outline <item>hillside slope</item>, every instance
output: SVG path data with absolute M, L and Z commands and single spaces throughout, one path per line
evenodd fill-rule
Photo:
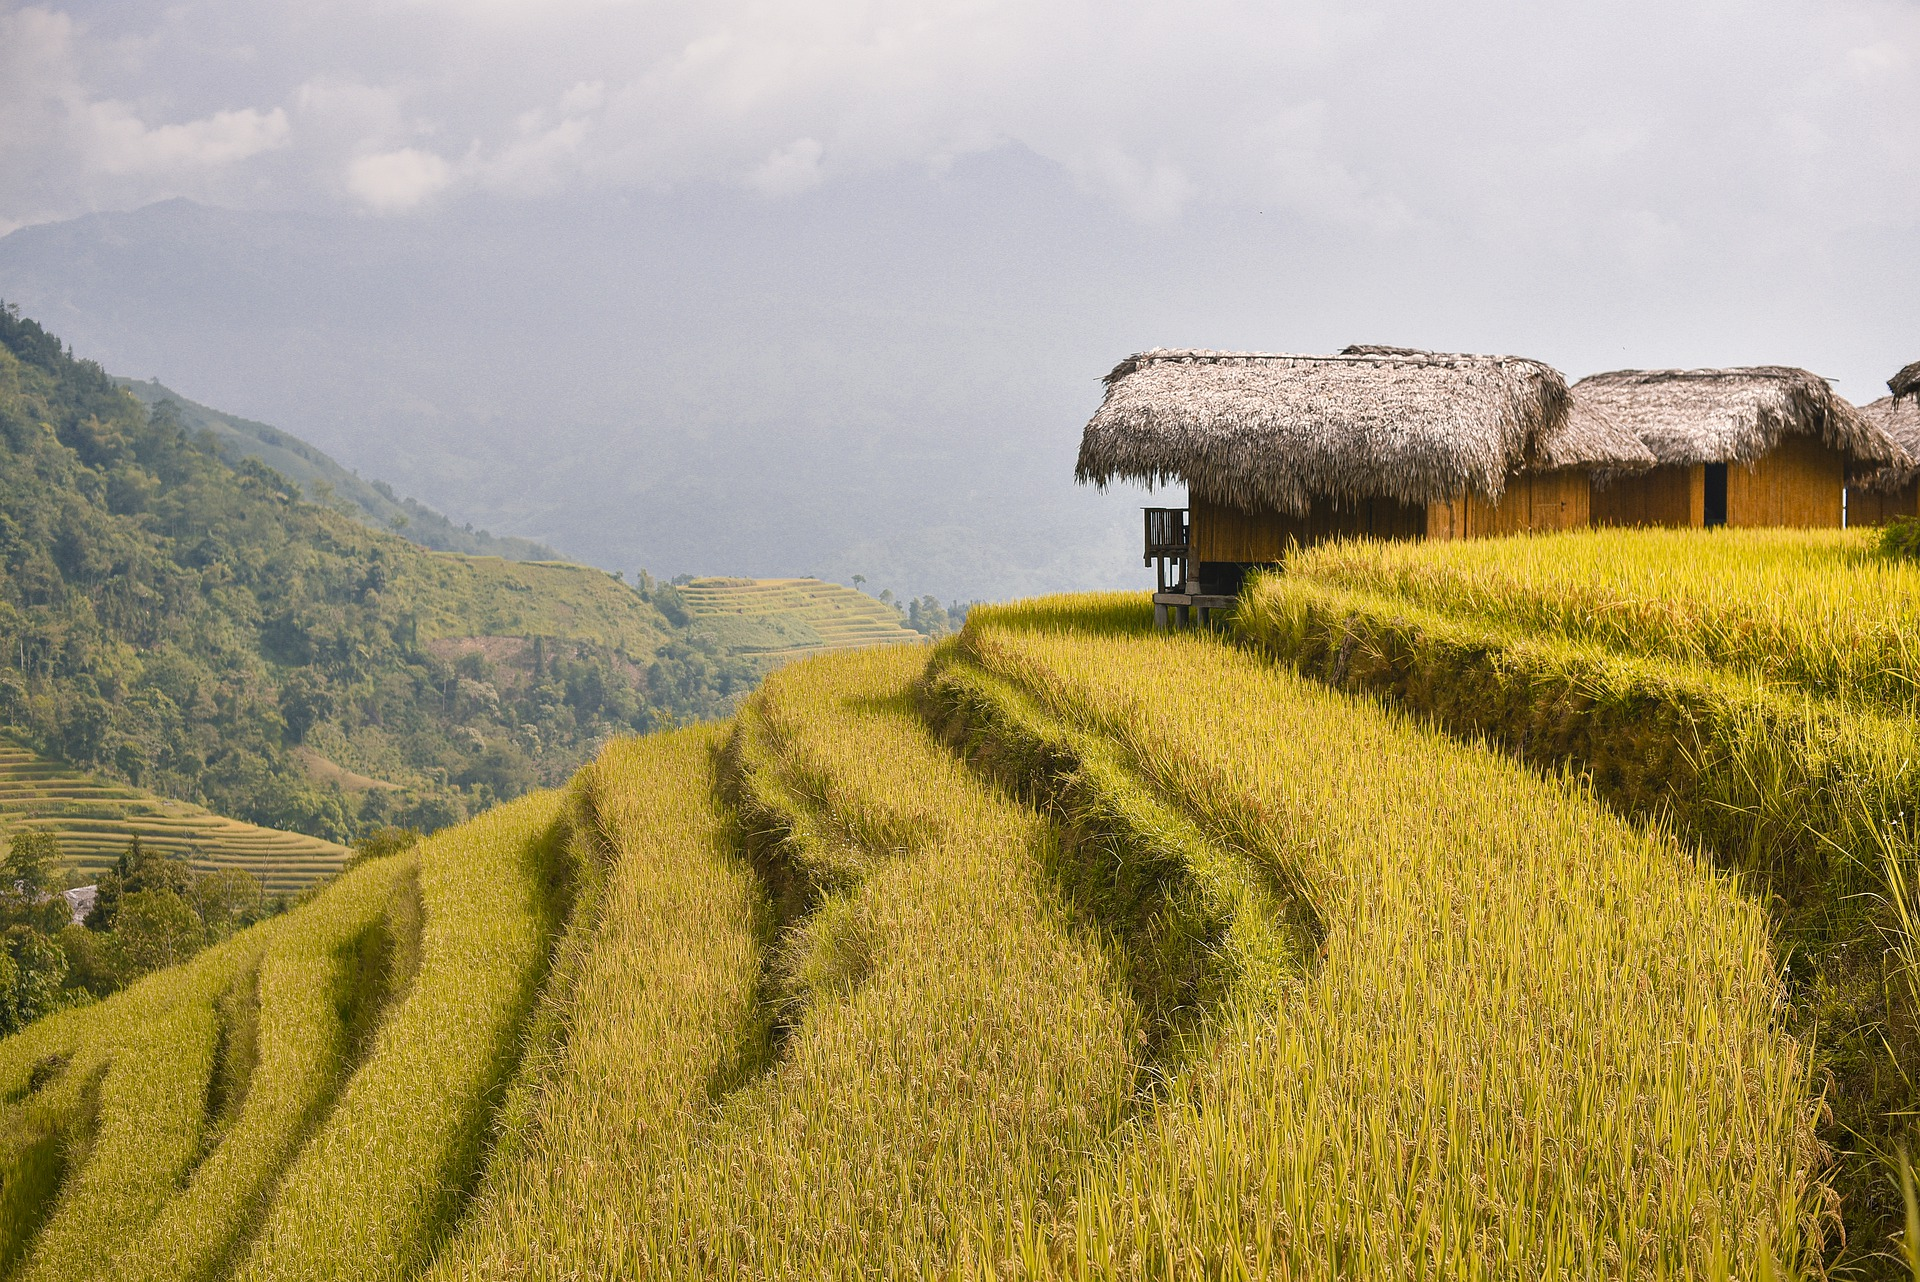
M 21 1279 L 898 1278 L 1794 1277 L 1820 1274 L 1831 1202 L 1813 1132 L 1824 1090 L 1803 1045 L 1779 1026 L 1782 979 L 1763 907 L 1660 830 L 1625 823 L 1580 785 L 1319 684 L 1214 637 L 1154 635 L 1142 594 L 983 609 L 944 647 L 871 647 L 787 665 L 744 705 L 732 725 L 613 742 L 563 793 L 538 793 L 347 874 L 311 902 L 88 1009 L 55 1013 L 0 1043 L 0 1265 Z
M 677 591 L 688 616 L 729 650 L 774 663 L 821 652 L 871 645 L 920 640 L 922 636 L 904 625 L 898 610 L 853 588 L 817 579 L 758 579 L 708 576 L 678 586 Z
M 1816 1070 L 1827 1078 L 1825 1127 L 1844 1251 L 1833 1276 L 1884 1276 L 1911 1229 L 1897 1156 L 1920 1142 L 1920 826 L 1913 821 L 1920 792 L 1920 564 L 1876 548 L 1872 532 L 1845 530 L 1607 530 L 1452 543 L 1344 543 L 1305 549 L 1243 591 L 1235 626 L 1247 642 L 1338 688 L 1378 696 L 1467 738 L 1497 744 L 1551 771 L 1574 770 L 1619 811 L 1677 830 L 1738 875 L 1768 912 L 1786 988 L 1781 1021 L 1814 1048 Z
M 215 437 L 222 458 L 233 464 L 252 457 L 295 482 L 308 500 L 331 506 L 337 504 L 376 528 L 394 530 L 409 540 L 429 549 L 526 561 L 561 560 L 560 553 L 535 541 L 455 525 L 444 515 L 411 498 L 400 498 L 385 482 L 365 480 L 316 447 L 273 426 L 225 413 L 183 397 L 157 381 L 119 377 L 114 381 L 151 409 L 167 401 L 176 406 L 179 419 L 190 431 L 208 431 Z
M 43 756 L 255 823 L 340 842 L 389 821 L 434 829 L 541 784 L 563 782 L 606 736 L 724 712 L 754 673 L 708 638 L 677 627 L 640 593 L 598 570 L 432 552 L 319 505 L 300 502 L 288 480 L 253 457 L 230 463 L 167 404 L 152 412 L 30 320 L 0 308 L 0 725 Z
M 58 838 L 67 869 L 91 882 L 111 867 L 136 836 L 147 851 L 184 859 L 196 873 L 236 867 L 255 876 L 268 894 L 296 892 L 339 871 L 350 852 L 343 846 L 301 834 L 260 827 L 79 772 L 0 739 L 0 842 L 19 832 L 51 833 Z

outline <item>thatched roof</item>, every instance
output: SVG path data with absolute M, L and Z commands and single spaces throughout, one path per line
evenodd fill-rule
M 1907 457 L 1904 461 L 1882 467 L 1852 482 L 1868 489 L 1886 491 L 1898 489 L 1920 474 L 1920 396 L 1909 395 L 1904 397 L 1885 397 L 1859 408 L 1859 413 L 1877 428 L 1891 437 L 1904 450 Z
M 1904 367 L 1888 380 L 1888 386 L 1892 395 L 1896 400 L 1907 397 L 1920 397 L 1920 361 L 1916 361 Z
M 1294 355 L 1158 349 L 1127 358 L 1106 377 L 1106 399 L 1085 429 L 1075 479 L 1104 486 L 1117 478 L 1155 484 L 1183 480 L 1194 493 L 1247 509 L 1271 508 L 1302 515 L 1317 496 L 1347 502 L 1378 496 L 1418 504 L 1471 491 L 1497 499 L 1510 473 L 1521 468 L 1588 467 L 1630 471 L 1652 466 L 1650 454 L 1598 412 L 1570 416 L 1566 384 L 1560 374 L 1540 361 L 1356 346 L 1336 356 Z
M 1858 461 L 1890 463 L 1900 460 L 1905 452 L 1817 376 L 1797 368 L 1768 366 L 1726 369 L 1621 371 L 1593 375 L 1576 383 L 1571 391 L 1576 405 L 1593 407 L 1637 434 L 1661 464 L 1750 463 L 1772 450 L 1787 433 L 1811 435 Z

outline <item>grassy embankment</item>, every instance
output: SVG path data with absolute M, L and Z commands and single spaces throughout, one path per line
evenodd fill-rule
M 24 1278 L 398 1277 L 418 1268 L 453 1222 L 473 1184 L 499 1094 L 517 1061 L 519 1037 L 565 897 L 559 883 L 559 794 L 543 793 L 512 803 L 397 856 L 355 867 L 304 908 L 251 929 L 96 1006 L 50 1016 L 0 1045 L 0 1268 Z
M 1915 792 L 1920 740 L 1912 720 L 1920 650 L 1920 568 L 1878 557 L 1860 533 L 1770 531 L 1603 531 L 1545 538 L 1442 544 L 1336 544 L 1304 551 L 1247 591 L 1238 626 L 1255 644 L 1344 689 L 1371 691 L 1461 732 L 1487 736 L 1542 764 L 1569 763 L 1586 772 L 1599 794 L 1631 813 L 1665 815 L 1735 869 L 1774 911 L 1782 964 L 1792 984 L 1792 1027 L 1818 1044 L 1835 1120 L 1824 1134 L 1839 1151 L 1848 1263 L 1886 1269 L 1905 1220 L 1896 1155 L 1913 1144 L 1914 1066 L 1920 1063 L 1920 980 L 1911 918 L 1918 859 Z
M 573 564 L 517 561 L 439 553 L 420 553 L 401 562 L 393 591 L 403 600 L 416 603 L 417 640 L 492 636 L 557 638 L 613 647 L 642 663 L 672 633 L 664 618 L 633 589 L 602 570 Z
M 0 739 L 0 838 L 17 829 L 56 833 L 68 865 L 92 879 L 111 867 L 135 834 L 150 849 L 187 860 L 197 872 L 239 867 L 257 877 L 268 893 L 294 893 L 339 871 L 348 855 L 347 848 L 317 838 L 253 825 L 77 771 Z

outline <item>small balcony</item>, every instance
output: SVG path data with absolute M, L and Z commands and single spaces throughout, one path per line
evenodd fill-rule
M 1157 591 L 1161 593 L 1186 591 L 1191 550 L 1188 510 L 1183 508 L 1144 508 L 1144 546 L 1143 565 L 1156 567 L 1157 573 Z
M 1203 627 L 1217 626 L 1222 611 L 1231 609 L 1235 598 L 1231 593 L 1207 593 L 1193 573 L 1189 509 L 1163 508 L 1144 508 L 1144 564 L 1156 567 L 1157 588 L 1153 596 L 1156 626 L 1164 628 L 1170 625 L 1186 626 L 1197 621 Z

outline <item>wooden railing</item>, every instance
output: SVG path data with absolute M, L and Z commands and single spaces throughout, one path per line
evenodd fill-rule
M 1176 592 L 1185 590 L 1191 553 L 1188 509 L 1144 508 L 1145 534 L 1143 564 L 1157 567 L 1158 592 Z

